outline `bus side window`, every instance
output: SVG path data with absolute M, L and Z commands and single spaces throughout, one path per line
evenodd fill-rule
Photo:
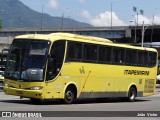
M 125 55 L 124 57 L 125 53 L 125 49 L 116 47 L 113 47 L 113 51 L 112 62 L 116 64 L 124 64 L 124 59 Z
M 157 58 L 157 54 L 153 52 L 149 52 L 149 56 L 148 60 L 149 64 L 149 67 L 154 67 L 155 66 L 157 61 L 156 62 Z M 159 67 L 159 62 L 158 65 Z
M 99 63 L 110 63 L 111 61 L 111 56 L 112 58 L 111 51 L 112 53 L 112 48 L 108 46 L 99 46 L 99 58 L 98 59 Z
M 82 43 L 76 42 L 74 42 L 68 41 L 67 55 L 67 56 L 66 60 L 69 61 L 81 61 L 82 59 Z
M 135 65 L 136 67 L 137 63 L 137 50 L 130 49 L 126 49 L 126 57 L 125 55 L 126 61 L 125 60 L 126 64 L 127 65 Z
M 97 56 L 98 52 L 97 54 L 98 50 L 98 46 L 93 44 L 84 44 L 84 57 L 83 55 L 84 59 L 83 57 L 84 61 L 97 62 Z
M 148 52 L 144 51 L 138 51 L 138 65 L 143 66 L 148 66 Z

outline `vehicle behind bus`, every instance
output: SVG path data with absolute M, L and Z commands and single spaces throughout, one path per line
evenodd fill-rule
M 0 54 L 0 87 L 2 90 L 4 83 L 4 74 L 6 61 L 7 59 L 8 49 L 3 49 L 1 53 Z

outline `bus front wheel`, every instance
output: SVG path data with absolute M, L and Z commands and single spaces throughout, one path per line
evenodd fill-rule
M 75 96 L 74 90 L 69 87 L 69 88 L 66 89 L 64 97 L 64 101 L 66 104 L 70 104 L 73 103 Z
M 132 102 L 135 101 L 136 95 L 137 95 L 137 91 L 136 91 L 135 87 L 131 87 L 128 92 L 128 98 L 127 96 L 128 101 Z

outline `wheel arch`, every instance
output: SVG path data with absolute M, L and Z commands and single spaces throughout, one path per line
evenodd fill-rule
M 129 88 L 127 94 L 127 98 L 126 96 L 127 100 L 127 101 L 132 102 L 134 102 L 136 97 L 137 97 L 137 88 L 135 84 L 132 84 Z
M 78 91 L 77 87 L 75 83 L 71 82 L 71 83 L 66 84 L 63 91 L 63 97 L 64 99 L 65 91 L 69 88 L 70 88 L 74 90 L 75 92 L 75 98 L 76 100 Z
M 136 84 L 132 84 L 128 87 L 128 91 L 131 90 L 129 89 L 133 87 L 134 89 L 135 87 L 136 93 L 137 96 L 137 88 Z

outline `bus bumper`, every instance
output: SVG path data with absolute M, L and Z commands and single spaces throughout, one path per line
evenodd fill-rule
M 19 89 L 15 88 L 17 89 L 13 88 L 4 86 L 3 89 L 5 94 L 8 95 L 20 96 L 22 98 L 31 98 L 44 99 L 44 96 L 42 90 L 33 90 Z

